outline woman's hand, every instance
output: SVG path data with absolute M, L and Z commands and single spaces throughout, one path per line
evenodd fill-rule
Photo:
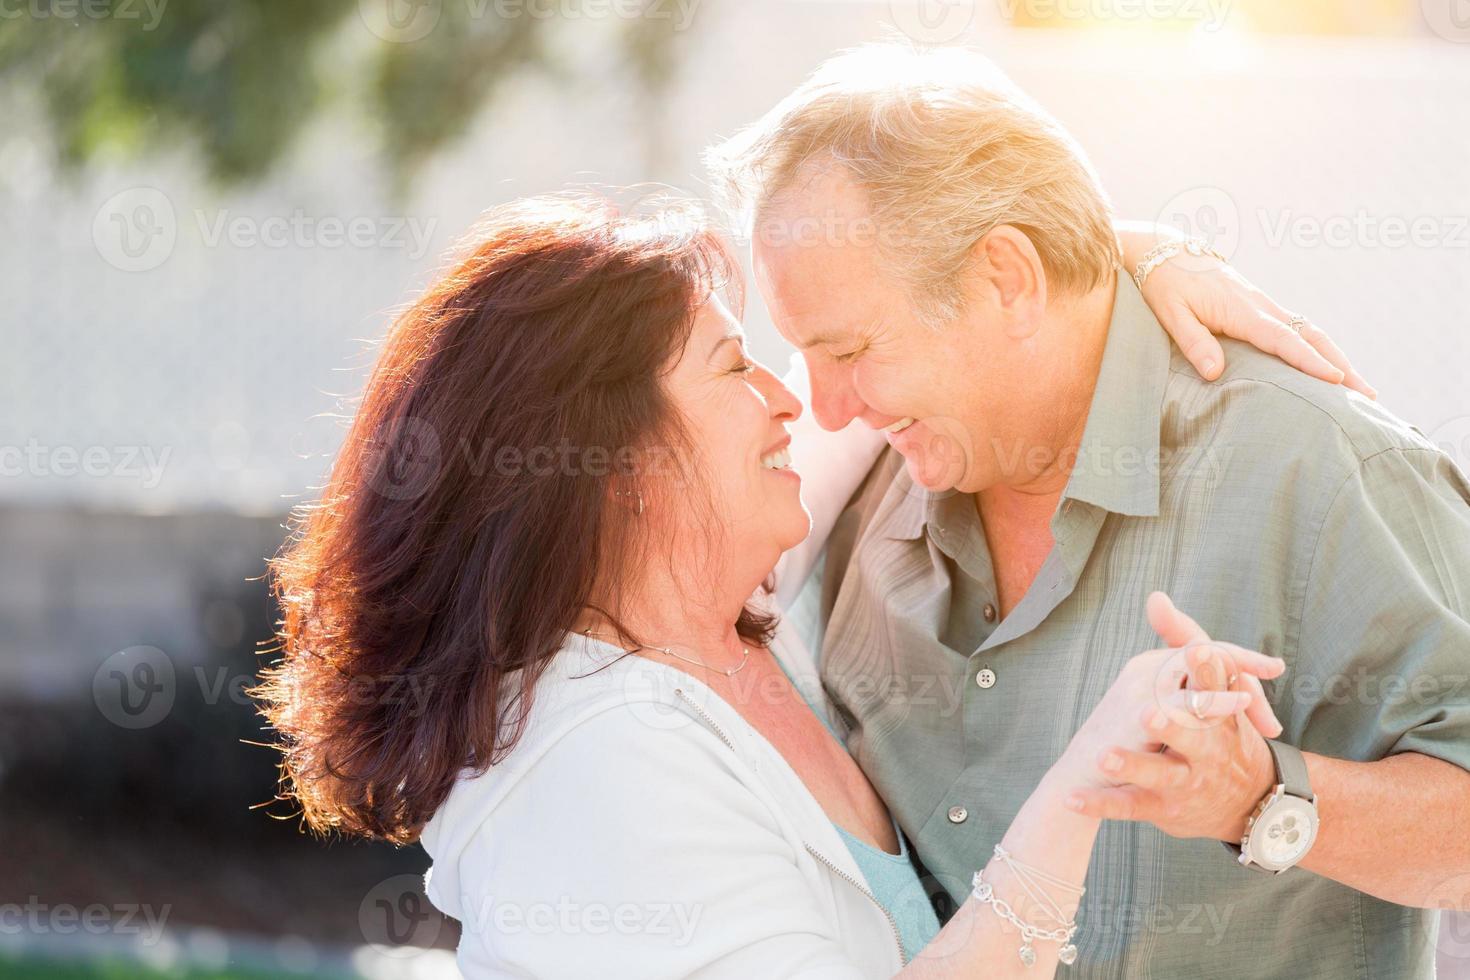
M 1211 729 L 1237 713 L 1246 716 L 1240 723 L 1253 725 L 1264 737 L 1273 737 L 1282 731 L 1258 681 L 1278 677 L 1286 668 L 1283 660 L 1227 644 L 1209 642 L 1145 652 L 1132 658 L 1073 738 L 1058 765 L 1067 775 L 1074 790 L 1108 789 L 1121 783 L 1106 768 L 1116 753 L 1136 766 L 1146 764 L 1164 779 L 1187 778 L 1187 763 L 1171 753 L 1161 752 L 1160 732 Z M 1164 597 L 1158 594 L 1149 601 L 1149 620 L 1167 643 L 1189 622 Z M 1191 683 L 1202 676 L 1216 683 Z
M 1224 366 L 1224 352 L 1215 334 L 1242 340 L 1308 374 L 1334 384 L 1342 383 L 1373 399 L 1378 393 L 1354 370 L 1349 360 L 1325 332 L 1308 321 L 1301 322 L 1299 333 L 1291 327 L 1292 315 L 1228 265 L 1208 256 L 1180 255 L 1163 262 L 1148 275 L 1141 295 L 1193 367 L 1207 380 L 1219 378 Z M 1182 237 L 1165 227 L 1137 226 L 1118 232 L 1124 255 L 1124 273 L 1131 275 L 1146 252 L 1165 238 Z

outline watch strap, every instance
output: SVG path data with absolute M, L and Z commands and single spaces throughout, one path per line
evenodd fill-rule
M 1283 785 L 1286 793 L 1313 802 L 1315 798 L 1311 790 L 1307 765 L 1301 751 L 1297 748 L 1286 743 L 1267 739 L 1267 744 L 1272 754 L 1276 771 L 1277 782 Z

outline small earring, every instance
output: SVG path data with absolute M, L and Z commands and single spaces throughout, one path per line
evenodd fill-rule
M 643 512 L 643 499 L 640 491 L 635 489 L 630 491 L 615 490 L 615 496 L 636 496 L 638 502 L 637 515 L 641 516 Z

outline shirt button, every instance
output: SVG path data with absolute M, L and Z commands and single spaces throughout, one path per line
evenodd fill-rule
M 968 810 L 962 806 L 952 806 L 948 812 L 948 818 L 951 823 L 958 824 L 962 823 L 968 818 Z
M 993 604 L 986 604 L 983 611 L 984 618 L 987 623 L 991 623 L 995 622 L 997 615 L 997 610 Z
M 988 689 L 994 686 L 996 682 L 996 675 L 994 671 L 987 667 L 980 670 L 976 676 L 976 682 L 979 687 L 983 689 Z

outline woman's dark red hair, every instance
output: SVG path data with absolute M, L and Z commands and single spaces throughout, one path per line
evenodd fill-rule
M 612 491 L 646 485 L 637 468 L 648 446 L 688 444 L 661 379 L 683 350 L 697 309 L 735 277 L 734 263 L 719 237 L 688 207 L 666 206 L 645 217 L 623 217 L 599 197 L 562 196 L 527 200 L 495 210 L 477 230 L 468 253 L 394 324 L 379 355 L 321 501 L 293 515 L 292 535 L 271 565 L 272 589 L 281 607 L 280 656 L 255 692 L 281 740 L 284 797 L 297 801 L 307 825 L 404 843 L 414 840 L 465 769 L 481 772 L 501 760 L 520 737 L 536 680 L 586 606 L 618 606 L 615 584 L 627 562 L 649 560 L 649 524 Z M 737 627 L 749 643 L 768 640 L 772 621 L 747 609 Z

